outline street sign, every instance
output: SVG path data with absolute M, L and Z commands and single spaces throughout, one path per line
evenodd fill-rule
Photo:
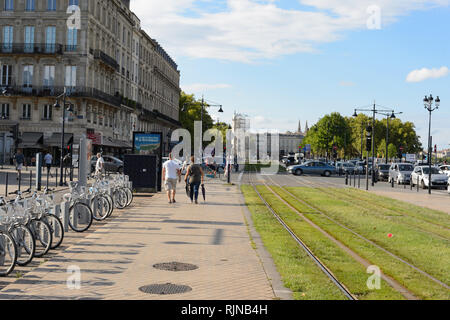
M 408 162 L 415 163 L 417 159 L 416 160 L 416 155 L 414 154 L 406 154 L 405 158 L 406 162 Z

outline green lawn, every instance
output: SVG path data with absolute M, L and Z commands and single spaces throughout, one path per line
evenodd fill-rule
M 388 213 L 370 205 L 369 199 L 363 204 L 356 204 L 345 200 L 344 195 L 337 193 L 333 195 L 325 194 L 318 189 L 306 188 L 286 188 L 297 197 L 306 201 L 324 212 L 335 220 L 390 251 L 423 270 L 431 274 L 445 283 L 449 281 L 448 271 L 450 264 L 450 250 L 448 240 L 433 236 L 428 233 L 413 226 L 402 223 L 402 214 Z M 311 214 L 311 210 L 304 205 L 287 194 L 282 188 L 272 187 L 275 191 L 300 212 L 308 214 L 308 218 L 362 256 L 376 265 L 380 266 L 384 273 L 391 276 L 419 297 L 426 299 L 450 299 L 449 291 L 418 272 L 379 249 L 317 213 Z M 393 234 L 392 238 L 387 237 L 389 233 Z
M 258 190 L 272 207 L 283 219 L 289 226 L 315 254 L 335 275 L 341 282 L 345 284 L 350 291 L 360 299 L 374 300 L 395 299 L 403 299 L 401 295 L 383 281 L 382 286 L 380 290 L 370 290 L 366 283 L 369 276 L 364 267 L 345 252 L 340 247 L 310 225 L 275 196 L 265 187 L 259 185 Z M 312 277 L 308 274 L 320 274 L 321 278 L 326 277 L 320 270 L 295 242 L 288 234 L 254 194 L 252 201 L 259 204 L 260 209 L 264 211 L 269 215 L 268 217 L 277 228 L 280 234 L 284 234 L 283 239 L 265 226 L 261 230 L 261 225 L 257 220 L 262 218 L 258 215 L 254 215 L 255 224 L 260 226 L 257 230 L 260 233 L 266 247 L 273 256 L 278 270 L 283 277 L 300 277 L 313 288 L 320 290 L 322 296 L 329 289 L 319 282 L 317 276 Z M 286 246 L 281 241 L 292 242 L 304 257 L 301 261 L 279 259 L 273 248 L 283 248 Z M 293 274 L 290 272 L 286 274 L 286 268 L 292 268 L 291 264 L 297 263 L 307 264 L 309 266 L 305 273 L 298 275 Z M 243 186 L 242 189 L 247 200 L 247 203 L 252 212 L 252 203 L 248 199 L 252 189 L 248 186 Z M 312 299 L 320 299 L 322 298 L 311 296 Z M 326 278 L 327 284 L 332 282 Z M 339 295 L 343 298 L 342 294 Z

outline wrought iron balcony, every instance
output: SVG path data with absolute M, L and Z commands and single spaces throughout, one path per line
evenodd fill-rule
M 63 49 L 63 45 L 59 44 L 31 43 L 14 43 L 12 44 L 4 43 L 0 45 L 0 54 L 33 54 L 52 55 L 57 54 L 62 55 L 64 51 Z
M 120 69 L 120 67 L 116 60 L 102 51 L 97 49 L 93 50 L 91 48 L 90 52 L 94 55 L 94 59 L 98 59 L 99 60 L 108 66 L 112 68 L 117 71 L 121 70 Z

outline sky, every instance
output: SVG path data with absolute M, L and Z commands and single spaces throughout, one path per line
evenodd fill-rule
M 140 17 L 142 27 L 165 48 L 180 67 L 182 90 L 210 102 L 223 105 L 224 113 L 220 115 L 214 107 L 209 111 L 216 119 L 230 123 L 235 111 L 248 115 L 253 129 L 269 129 L 283 131 L 296 131 L 300 120 L 304 129 L 307 120 L 310 127 L 326 114 L 338 112 L 345 116 L 352 116 L 355 108 L 366 109 L 375 103 L 382 108 L 404 113 L 398 118 L 414 123 L 425 147 L 428 134 L 428 112 L 423 106 L 424 95 L 440 96 L 442 106 L 432 114 L 432 130 L 433 142 L 440 149 L 450 148 L 450 40 L 450 0 L 150 0 L 131 0 L 131 9 Z

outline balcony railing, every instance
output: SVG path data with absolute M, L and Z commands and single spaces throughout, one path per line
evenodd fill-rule
M 63 54 L 63 46 L 60 44 L 56 44 L 34 43 L 16 43 L 10 44 L 4 43 L 0 45 L 0 53 L 7 54 L 42 54 L 46 55 L 59 54 L 59 55 Z
M 94 55 L 94 58 L 99 60 L 103 62 L 105 64 L 109 66 L 115 70 L 118 71 L 120 70 L 120 67 L 116 60 L 102 51 L 97 49 L 93 50 L 91 48 L 90 52 Z
M 20 86 L 8 86 L 6 87 L 2 87 L 2 90 L 5 90 L 5 96 L 23 96 L 46 97 L 56 97 L 61 95 L 64 91 L 64 87 L 58 86 L 32 86 L 34 87 L 26 86 L 28 87 Z M 122 101 L 120 96 L 114 96 L 94 88 L 77 86 L 75 87 L 66 87 L 66 93 L 68 97 L 77 97 L 90 98 L 102 101 L 118 107 L 120 107 Z

